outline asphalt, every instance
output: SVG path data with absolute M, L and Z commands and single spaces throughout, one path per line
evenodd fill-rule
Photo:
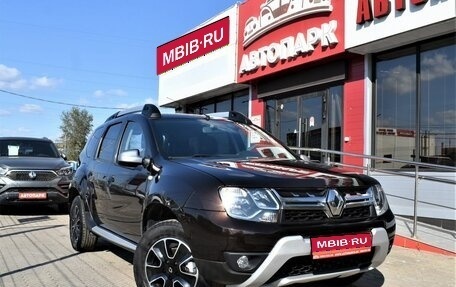
M 0 286 L 9 287 L 47 286 L 45 287 L 90 286 L 96 287 L 103 286 L 124 287 L 135 286 L 132 268 L 132 254 L 105 242 L 100 242 L 95 252 L 78 253 L 73 250 L 69 241 L 68 228 L 68 214 L 60 214 L 53 209 L 45 207 L 31 208 L 7 209 L 0 207 L 0 254 Z M 425 287 L 456 286 L 456 257 L 426 252 L 395 246 L 385 262 L 380 267 L 365 274 L 361 279 L 354 283 L 351 287 Z M 299 286 L 315 287 L 324 287 L 325 283 L 316 283 Z

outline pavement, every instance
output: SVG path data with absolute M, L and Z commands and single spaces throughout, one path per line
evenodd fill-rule
M 13 287 L 44 286 L 48 287 L 85 286 L 99 287 L 100 286 L 121 287 L 135 286 L 132 267 L 133 254 L 105 242 L 100 242 L 95 252 L 79 253 L 74 251 L 71 246 L 68 233 L 68 215 L 59 213 L 52 208 L 44 207 L 34 208 L 0 209 L 0 287 Z M 425 287 L 456 286 L 456 257 L 416 250 L 395 246 L 386 260 L 379 268 L 366 273 L 361 279 L 354 283 L 351 287 Z M 298 286 L 314 287 L 324 287 L 326 283 L 315 283 Z

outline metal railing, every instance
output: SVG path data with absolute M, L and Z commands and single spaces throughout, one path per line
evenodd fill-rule
M 322 160 L 320 161 L 329 165 L 347 167 L 364 171 L 369 175 L 374 171 L 388 174 L 414 178 L 413 209 L 413 222 L 412 237 L 416 237 L 417 231 L 418 215 L 417 211 L 418 207 L 418 203 L 419 181 L 423 179 L 456 186 L 456 180 L 447 179 L 423 174 L 423 169 L 424 167 L 426 172 L 435 171 L 443 171 L 456 172 L 456 167 L 417 162 L 391 158 L 387 158 L 369 155 L 344 152 L 329 150 L 314 148 L 308 148 L 288 147 L 291 149 L 298 152 L 300 155 L 303 152 L 308 155 L 312 152 L 320 153 Z M 412 167 L 411 169 L 403 170 L 392 170 L 376 168 L 372 161 L 390 162 L 399 163 Z M 333 162 L 330 155 L 339 155 L 345 157 L 363 158 L 363 166 L 346 164 L 338 162 Z

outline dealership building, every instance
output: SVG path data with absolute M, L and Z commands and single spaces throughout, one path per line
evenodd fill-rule
M 246 114 L 256 124 L 264 128 L 291 147 L 313 148 L 435 164 L 445 166 L 456 166 L 456 12 L 454 0 L 259 0 L 248 0 L 235 5 L 185 34 L 157 48 L 157 72 L 159 76 L 159 105 L 188 113 L 208 113 L 235 110 Z M 454 186 L 449 188 L 442 201 L 423 191 L 422 200 L 437 205 L 446 205 L 452 201 L 451 212 L 442 211 L 442 215 L 436 215 L 434 208 L 421 207 L 421 215 L 456 220 Z M 352 165 L 364 165 L 367 159 L 332 154 L 331 161 Z M 377 168 L 394 170 L 404 168 L 407 164 L 377 159 L 373 164 Z M 408 214 L 406 199 L 411 196 L 403 194 L 396 200 L 397 208 L 403 208 L 403 213 Z M 310 152 L 311 160 L 321 160 L 322 153 Z M 442 177 L 455 178 L 454 172 L 442 172 Z M 390 178 L 392 186 L 398 188 L 395 180 Z M 383 178 L 382 184 L 388 185 L 388 179 Z

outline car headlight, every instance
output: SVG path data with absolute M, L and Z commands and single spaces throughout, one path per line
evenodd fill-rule
M 68 176 L 72 174 L 73 172 L 73 170 L 71 166 L 67 167 L 65 167 L 58 170 L 57 173 L 60 176 Z
M 224 207 L 228 215 L 233 218 L 252 221 L 274 223 L 278 221 L 279 204 L 273 193 L 270 189 L 258 188 L 251 188 L 225 187 L 218 190 Z
M 388 204 L 387 200 L 386 195 L 383 189 L 380 185 L 376 185 L 371 187 L 368 189 L 368 192 L 371 196 L 371 198 L 374 204 L 377 215 L 378 216 L 379 216 L 385 213 L 388 209 Z

